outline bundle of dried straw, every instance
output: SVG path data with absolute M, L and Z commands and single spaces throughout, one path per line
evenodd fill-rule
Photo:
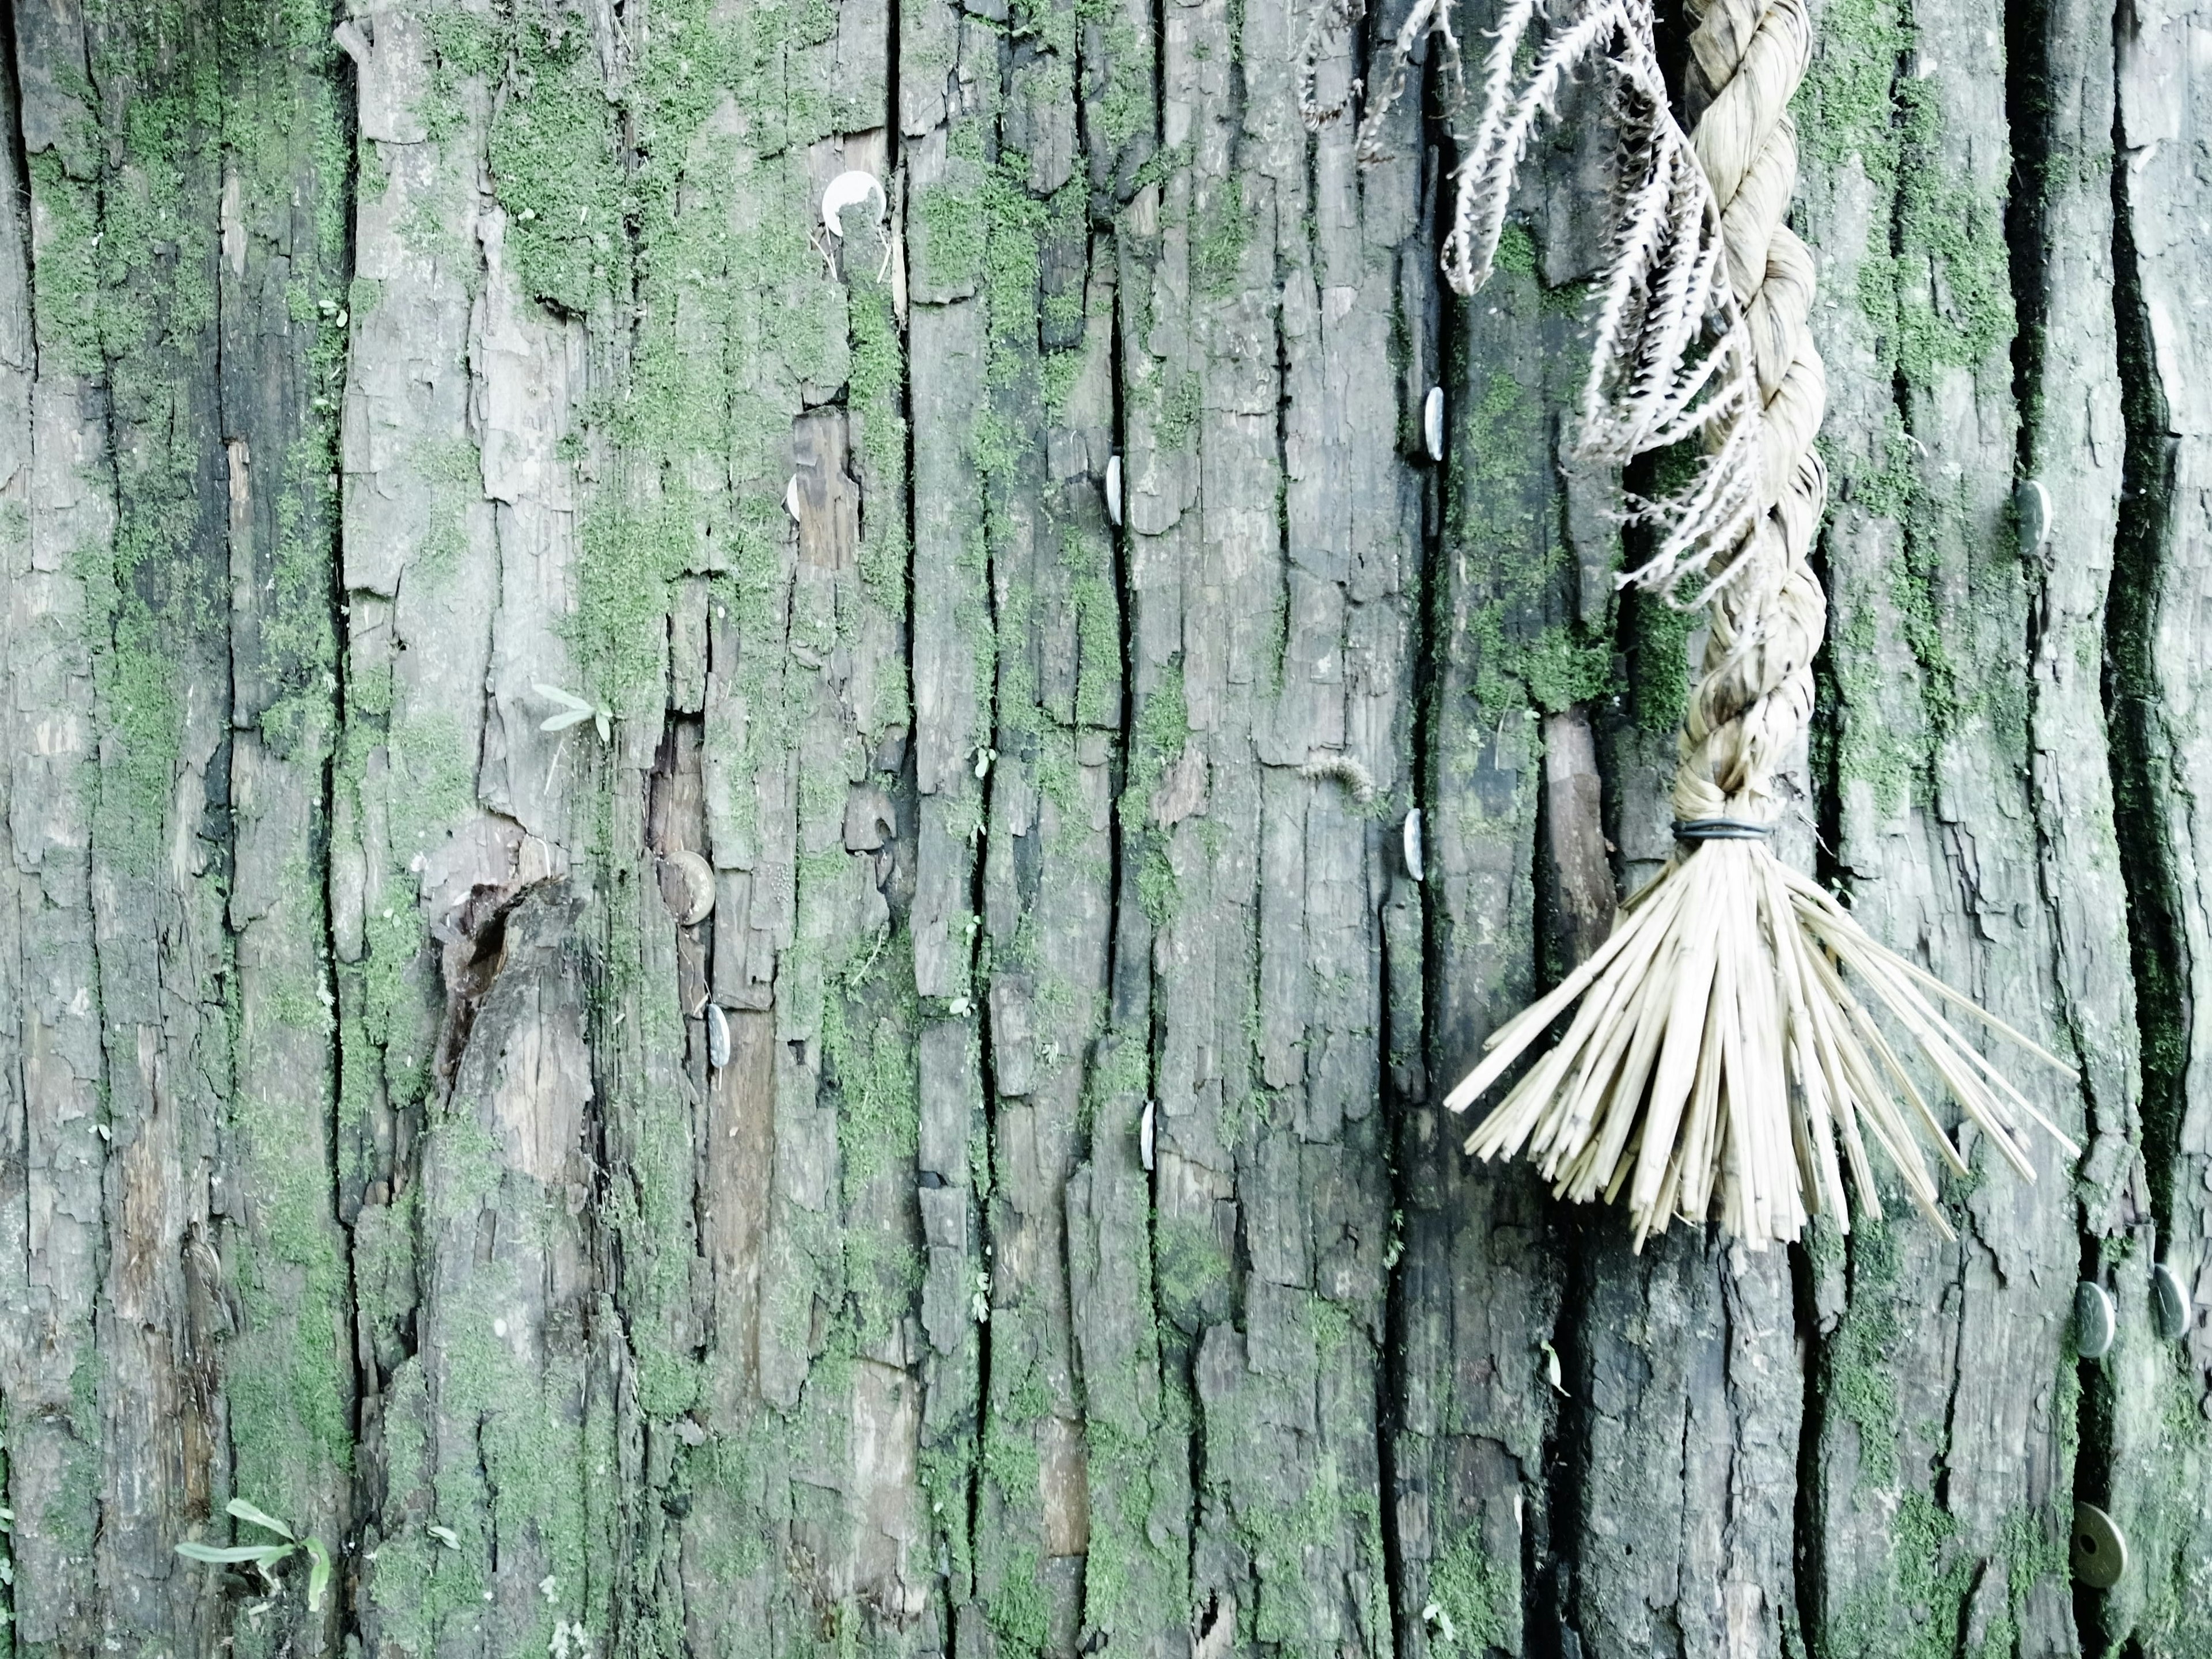
M 1802 0 L 1693 0 L 1686 135 L 1675 118 L 1656 52 L 1650 0 L 1570 0 L 1547 18 L 1532 0 L 1506 0 L 1485 67 L 1479 125 L 1463 143 L 1443 265 L 1455 288 L 1470 294 L 1489 276 L 1528 142 L 1576 70 L 1594 64 L 1604 77 L 1620 140 L 1620 191 L 1577 445 L 1584 460 L 1613 465 L 1693 440 L 1703 461 L 1671 492 L 1626 503 L 1626 519 L 1653 526 L 1654 554 L 1620 580 L 1708 612 L 1706 653 L 1680 741 L 1673 795 L 1678 849 L 1659 875 L 1624 905 L 1612 937 L 1556 989 L 1491 1036 L 1487 1057 L 1446 1098 L 1455 1112 L 1471 1107 L 1572 1009 L 1565 1030 L 1467 1140 L 1481 1158 L 1528 1154 L 1564 1198 L 1627 1198 L 1638 1245 L 1674 1218 L 1719 1220 L 1753 1248 L 1798 1237 L 1811 1215 L 1850 1224 L 1843 1162 L 1862 1213 L 1882 1213 L 1866 1143 L 1877 1145 L 1920 1208 L 1948 1237 L 1921 1141 L 1963 1174 L 1966 1162 L 1849 975 L 1919 1051 L 1969 1117 L 2022 1176 L 2034 1178 L 2020 1138 L 2031 1120 L 2075 1156 L 2079 1150 L 1938 1012 L 1946 1003 L 2069 1076 L 2064 1063 L 1869 936 L 1831 896 L 1772 856 L 1776 779 L 1808 726 L 1826 601 L 1808 561 L 1826 504 L 1826 476 L 1814 444 L 1825 406 L 1825 372 L 1806 322 L 1814 283 L 1811 255 L 1784 222 L 1796 175 L 1796 134 L 1787 107 L 1809 61 L 1811 28 Z M 1421 45 L 1434 43 L 1454 83 L 1461 72 L 1448 0 L 1420 0 L 1395 41 L 1398 64 L 1362 124 L 1364 149 Z M 1307 50 L 1323 23 L 1357 18 L 1360 0 L 1326 0 Z

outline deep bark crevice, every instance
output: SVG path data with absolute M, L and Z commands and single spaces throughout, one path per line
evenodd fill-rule
M 18 28 L 14 5 L 0 6 L 0 97 L 9 117 L 4 123 L 4 139 L 21 198 L 15 206 L 19 222 L 26 322 L 33 324 L 37 314 L 37 274 L 33 254 L 33 231 L 30 210 L 31 178 L 27 137 L 23 127 L 22 84 L 20 78 Z M 39 357 L 38 331 L 33 325 L 27 341 L 34 374 Z
M 994 999 L 984 952 L 988 947 L 988 868 L 994 825 L 994 799 L 1001 785 L 1000 768 L 994 762 L 980 781 L 975 831 L 968 847 L 969 916 L 975 927 L 968 943 L 970 999 L 975 1024 L 983 1155 L 983 1191 L 978 1194 L 975 1211 L 986 1310 L 999 1301 L 1004 1288 L 997 1274 L 993 1240 L 993 1206 L 1000 1178 L 998 1140 L 1000 1100 L 994 1036 Z M 992 531 L 992 482 L 980 480 L 984 550 L 983 582 L 993 648 L 975 714 L 975 731 L 994 750 L 1001 732 L 1000 698 L 1005 656 L 1014 634 L 1000 600 L 1000 550 Z M 975 1406 L 977 1455 L 968 1466 L 968 1534 L 971 1541 L 981 1536 L 985 1473 L 981 1454 L 1000 1410 L 993 1397 L 994 1329 L 988 1316 L 976 1324 L 977 1362 Z M 996 331 L 985 299 L 980 295 L 968 303 L 984 307 L 982 327 L 988 343 Z M 987 154 L 994 153 L 1004 138 L 987 119 Z M 990 64 L 1003 86 L 1008 72 L 1004 56 Z M 980 1557 L 973 1594 L 984 1600 Z M 982 397 L 987 408 L 994 395 L 987 376 Z M 957 1620 L 947 1652 L 957 1653 Z
M 1577 1551 L 1561 1540 L 1580 1540 L 1587 1535 L 1592 1416 L 1589 1398 L 1591 1358 L 1579 1313 L 1589 1311 L 1597 1291 L 1602 1247 L 1594 1248 L 1579 1219 L 1547 1193 L 1542 1202 L 1550 1237 L 1562 1247 L 1565 1259 L 1563 1291 L 1551 1332 L 1549 1360 L 1556 1358 L 1565 1392 L 1555 1401 L 1544 1447 L 1545 1525 L 1528 1531 L 1528 1565 L 1533 1616 L 1528 1626 L 1528 1659 L 1577 1659 L 1584 1651 L 1577 1605 Z M 1540 828 L 1535 845 L 1547 845 Z
M 1793 1596 L 1790 1610 L 1796 1622 L 1799 1659 L 1815 1654 L 1814 1634 L 1821 1628 L 1820 1586 L 1824 1582 L 1820 1521 L 1820 1454 L 1827 1432 L 1827 1402 L 1824 1391 L 1814 1385 L 1814 1359 L 1821 1348 L 1811 1252 L 1800 1242 L 1787 1246 L 1791 1301 L 1798 1352 L 1805 1357 L 1803 1405 L 1797 1426 L 1796 1484 L 1791 1510 Z
M 23 129 L 15 14 L 13 6 L 0 6 L 0 142 L 6 145 L 17 199 L 6 204 L 19 233 L 18 255 L 22 282 L 22 316 L 26 328 L 27 365 L 35 378 L 38 362 L 36 272 L 33 258 L 27 145 Z M 0 1619 L 11 1633 L 15 1628 L 16 1553 L 13 1537 L 0 1534 Z M 0 1503 L 15 1501 L 11 1463 L 6 1439 L 12 1392 L 0 1377 Z M 10 1224 L 29 1231 L 30 1196 L 27 1181 L 20 1194 L 8 1194 Z M 0 1132 L 12 1139 L 19 1129 L 27 1137 L 27 1114 L 17 1117 L 22 1102 L 9 1098 Z M 0 832 L 12 833 L 15 804 L 11 792 L 0 798 Z M 196 1236 L 186 1238 L 188 1252 Z
M 2050 283 L 2046 193 L 2050 185 L 2052 104 L 2051 58 L 2047 34 L 2051 23 L 2048 0 L 2009 0 L 2003 11 L 2005 39 L 2005 109 L 2013 164 L 2003 222 L 2016 325 L 2012 344 L 2013 397 L 2020 415 L 2017 457 L 2024 477 L 2032 465 L 2045 386 Z M 2032 629 L 2039 613 L 2030 607 Z
M 2172 1236 L 2172 1170 L 2182 1121 L 2193 1022 L 2189 963 L 2179 908 L 2184 899 L 2160 817 L 2169 739 L 2161 728 L 2157 629 L 2175 526 L 2173 495 L 2179 440 L 2172 428 L 2133 229 L 2130 156 L 2117 99 L 2112 129 L 2113 300 L 2124 440 L 2122 483 L 2104 637 L 2102 686 L 2120 876 L 2125 896 L 2140 1057 L 2142 1164 L 2160 1249 Z M 2113 1500 L 2122 1403 L 2107 1365 L 2084 1361 L 2075 1496 L 2103 1507 Z M 2111 1596 L 2077 1585 L 2073 1605 L 2086 1652 L 2108 1652 L 2126 1637 Z M 2117 83 L 2118 43 L 2136 28 L 2132 0 L 2118 0 L 2112 20 Z M 2103 1277 L 2107 1253 L 2084 1235 L 2084 1276 Z M 2136 1638 L 2123 1650 L 2136 1659 L 2142 1647 Z
M 344 582 L 343 495 L 337 489 L 331 493 L 326 544 L 328 567 L 325 601 L 332 643 L 330 698 L 332 740 L 319 769 L 317 829 L 312 858 L 320 898 L 319 987 L 332 1012 L 339 1008 L 338 951 L 333 903 L 333 838 L 338 807 L 338 744 L 349 721 L 349 675 L 351 664 L 350 617 Z M 350 60 L 340 52 L 332 60 L 344 146 L 344 169 L 341 181 L 327 181 L 340 189 L 344 205 L 341 266 L 337 275 L 343 293 L 349 292 L 356 272 L 361 149 L 357 74 Z M 347 1212 L 341 1164 L 339 1109 L 345 1089 L 344 1049 L 334 1018 L 328 1048 L 330 1091 L 327 1129 L 332 1213 L 344 1241 L 345 1329 L 349 1335 L 360 1327 L 361 1303 L 356 1277 L 354 1228 Z M 360 1344 L 349 1340 L 344 1344 L 349 1366 L 353 1433 L 358 1441 L 368 1384 Z M 352 1595 L 355 1574 L 337 1574 L 334 1589 L 342 1639 L 358 1639 L 359 1627 Z M 356 1480 L 355 1511 L 349 1517 L 349 1539 L 362 1522 Z M 333 376 L 342 387 L 349 378 L 343 357 Z
M 1792 1508 L 1794 1607 L 1803 1653 L 1809 1659 L 1820 1659 L 1826 1576 L 1822 1517 L 1823 1450 L 1829 1436 L 1828 1396 L 1825 1379 L 1828 1336 L 1822 1331 L 1818 1295 L 1819 1270 L 1807 1243 L 1789 1246 L 1791 1309 L 1803 1362 L 1803 1403 L 1797 1425 L 1796 1485 Z M 1832 623 L 1814 659 L 1814 715 L 1808 750 L 1808 793 L 1812 808 L 1814 878 L 1830 891 L 1844 891 L 1849 873 L 1842 860 L 1844 791 L 1839 746 L 1833 736 L 1844 703 L 1832 646 Z M 1826 524 L 1808 554 L 1808 563 L 1825 594 L 1832 592 Z
M 1427 874 L 1405 871 L 1419 908 L 1419 959 L 1413 978 L 1421 987 L 1418 1029 L 1401 1034 L 1386 933 L 1378 1066 L 1388 1104 L 1385 1138 L 1392 1232 L 1384 1274 L 1376 1428 L 1381 1530 L 1394 1655 L 1404 1655 L 1421 1608 L 1408 1604 L 1406 1553 L 1400 1516 L 1399 1440 L 1405 1428 L 1409 1388 L 1406 1275 L 1401 1270 L 1405 1219 L 1413 1208 L 1413 1188 L 1406 1168 L 1413 1115 L 1433 1103 L 1431 1012 L 1436 1005 L 1428 981 L 1440 958 L 1434 908 L 1419 885 Z M 1420 534 L 1408 580 L 1413 645 L 1407 695 L 1408 771 L 1406 808 L 1425 831 L 1434 827 L 1428 810 L 1435 794 L 1432 708 L 1439 687 L 1437 574 L 1443 556 L 1443 507 L 1452 452 L 1448 435 L 1443 458 L 1431 459 L 1422 475 Z M 1422 162 L 1416 240 L 1430 277 L 1410 293 L 1402 279 L 1398 287 L 1399 326 L 1407 352 L 1429 373 L 1413 376 L 1401 363 L 1398 378 L 1406 395 L 1424 394 L 1423 380 L 1436 380 L 1448 307 L 1439 304 L 1434 275 L 1443 230 L 1440 213 L 1451 131 L 1440 65 L 1431 53 L 1421 65 L 1419 100 Z M 1355 65 L 1364 88 L 1373 62 L 1376 21 L 1371 9 L 1354 33 Z M 1399 1052 L 1416 1055 L 1422 1095 L 1412 1098 L 1400 1088 L 1391 1057 Z M 1403 314 L 1413 297 L 1425 302 L 1418 315 Z M 1408 421 L 1417 426 L 1421 414 L 1416 407 Z
M 2112 763 L 2115 826 L 2126 894 L 2142 1069 L 2142 1156 L 2153 1211 L 2163 1237 L 2172 1227 L 2170 1177 L 2181 1120 L 2192 1021 L 2185 949 L 2177 909 L 2179 893 L 2160 814 L 2166 735 L 2162 732 L 2156 642 L 2166 562 L 2172 536 L 2177 436 L 2172 430 L 2134 240 L 2125 137 L 2115 113 L 2113 169 L 2114 299 L 2125 439 L 2122 491 L 2106 630 L 2103 688 Z M 2120 0 L 2115 33 L 2131 27 L 2130 0 Z

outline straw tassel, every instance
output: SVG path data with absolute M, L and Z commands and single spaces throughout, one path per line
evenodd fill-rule
M 1843 1174 L 1847 1162 L 1862 1212 L 1881 1217 L 1868 1144 L 1878 1148 L 1932 1224 L 1950 1237 L 1923 1152 L 1923 1141 L 1960 1174 L 1966 1166 L 1875 1019 L 1844 982 L 1843 969 L 1905 1030 L 1972 1121 L 2019 1173 L 2033 1179 L 2021 1142 L 2028 1124 L 2044 1128 L 2071 1156 L 2079 1150 L 1936 1012 L 1930 994 L 1954 1003 L 2044 1063 L 2073 1075 L 2055 1056 L 1872 939 L 1826 892 L 1781 865 L 1759 841 L 1718 840 L 1691 844 L 1628 904 L 1607 942 L 1554 991 L 1492 1035 L 1485 1059 L 1444 1101 L 1461 1112 L 1489 1091 L 1571 1008 L 1567 1029 L 1466 1139 L 1466 1151 L 1483 1159 L 1526 1155 L 1565 1200 L 1626 1199 L 1637 1246 L 1680 1217 L 1701 1223 L 1716 1210 L 1726 1228 L 1754 1246 L 1796 1237 L 1816 1214 L 1848 1228 L 1853 1209 Z

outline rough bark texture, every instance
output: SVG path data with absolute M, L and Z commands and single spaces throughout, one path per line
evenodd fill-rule
M 1603 111 L 1571 94 L 1485 293 L 1462 301 L 1437 281 L 1437 219 L 1467 112 L 1425 64 L 1364 165 L 1347 116 L 1310 135 L 1297 113 L 1307 8 L 1275 0 L 528 0 L 329 10 L 321 0 L 16 0 L 0 88 L 0 1652 L 94 1653 L 1294 1655 L 1849 1659 L 2212 1655 L 2212 1037 L 2194 1016 L 2212 964 L 2201 595 L 2212 560 L 2212 310 L 2199 12 L 2035 0 L 1827 0 L 1800 118 L 1800 225 L 1822 258 L 1833 636 L 1788 848 L 1883 934 L 2081 1065 L 2039 1102 L 2089 1148 L 2030 1188 L 1987 1164 L 1946 1189 L 1957 1246 L 1909 1219 L 1759 1256 L 1680 1228 L 1637 1257 L 1612 1214 L 1564 1212 L 1525 1171 L 1470 1167 L 1432 1103 L 1500 1021 L 1603 936 L 1617 894 L 1656 868 L 1688 640 L 1680 617 L 1614 593 L 1613 482 L 1560 467 L 1605 207 Z M 1362 97 L 1407 8 L 1395 0 L 1323 44 L 1318 101 Z M 272 1516 L 336 1564 L 319 1606 L 304 1547 L 265 1571 L 189 1562 L 179 1543 L 275 1543 L 228 1502 Z M 2073 1585 L 2065 1541 L 2077 1496 L 2118 1518 L 2134 1561 L 2110 1593 Z M 2069 1312 L 2085 1275 L 2117 1297 L 2114 1352 L 2078 1361 Z M 888 188 L 867 200 L 823 228 L 823 186 L 857 168 Z M 2159 1264 L 2199 1309 L 2178 1340 L 2154 1314 Z M 1443 387 L 1445 456 L 1425 454 L 1423 401 Z

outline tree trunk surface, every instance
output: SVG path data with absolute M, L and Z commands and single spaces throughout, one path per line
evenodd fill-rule
M 1689 620 L 1617 591 L 1617 483 L 1565 467 L 1610 202 L 1604 106 L 1585 83 L 1540 140 L 1491 285 L 1462 300 L 1437 271 L 1467 98 L 1431 51 L 1358 155 L 1409 0 L 1354 18 L 1280 0 L 14 0 L 0 87 L 0 1655 L 854 1655 L 1842 1659 L 2212 1656 L 2212 1034 L 2193 1015 L 2212 981 L 2212 611 L 2210 9 L 2039 0 L 1826 0 L 1798 118 L 1800 226 L 1820 257 L 1832 635 L 1783 844 L 1889 941 L 2080 1066 L 2028 1082 L 2084 1158 L 2038 1143 L 2031 1186 L 1978 1146 L 1943 1199 L 1958 1243 L 1911 1217 L 1759 1255 L 1682 1225 L 1634 1254 L 1617 1212 L 1563 1208 L 1525 1168 L 1472 1165 L 1437 1103 L 1492 1030 L 1604 936 L 1616 898 L 1658 868 Z M 2069 1565 L 2075 1500 L 2110 1511 L 2130 1550 L 2109 1591 Z M 2118 1341 L 2080 1359 L 2072 1311 L 2083 1278 L 2111 1289 Z M 302 1541 L 276 1560 L 204 1564 L 179 1545 L 287 1547 L 238 1500 Z M 1318 104 L 1351 109 L 1308 131 L 1297 58 L 1316 29 Z M 2156 1312 L 2161 1267 L 2199 1309 L 2178 1337 Z M 824 225 L 824 189 L 853 171 L 878 182 Z M 1493 7 L 1455 20 L 1478 60 Z

